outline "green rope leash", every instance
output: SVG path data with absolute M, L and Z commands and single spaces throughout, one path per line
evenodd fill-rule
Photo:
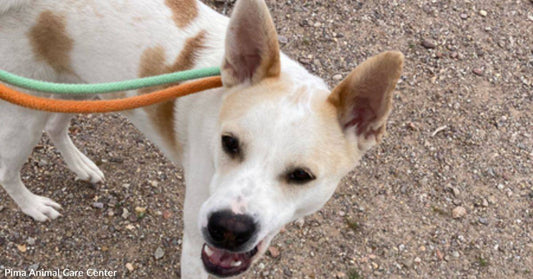
M 56 94 L 66 94 L 70 95 L 77 94 L 100 94 L 131 90 L 136 89 L 154 86 L 207 77 L 220 75 L 220 67 L 212 67 L 192 70 L 160 75 L 137 79 L 115 82 L 88 84 L 73 84 L 55 83 L 35 80 L 15 75 L 5 71 L 0 70 L 0 81 L 23 88 L 42 92 L 46 92 Z

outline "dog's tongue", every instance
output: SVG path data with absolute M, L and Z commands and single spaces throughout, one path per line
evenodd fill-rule
M 235 266 L 236 263 L 241 262 L 242 264 L 243 258 L 242 254 L 229 253 L 229 252 L 211 247 L 209 247 L 212 252 L 213 252 L 209 257 L 209 261 L 213 264 L 226 268 L 230 268 Z

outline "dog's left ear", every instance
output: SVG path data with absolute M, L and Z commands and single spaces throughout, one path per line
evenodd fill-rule
M 391 110 L 392 106 L 392 93 L 400 77 L 403 65 L 404 57 L 402 53 L 394 51 L 382 53 L 371 58 L 361 64 L 344 80 L 334 89 L 328 99 L 337 109 L 338 118 L 341 126 L 348 138 L 356 137 L 358 148 L 363 151 L 365 151 L 381 140 L 386 128 L 386 121 Z
M 224 86 L 230 87 L 247 82 L 254 84 L 266 78 L 277 77 L 280 75 L 280 54 L 277 35 L 274 24 L 264 0 L 239 0 L 232 15 L 226 36 L 225 55 L 222 67 L 222 78 Z

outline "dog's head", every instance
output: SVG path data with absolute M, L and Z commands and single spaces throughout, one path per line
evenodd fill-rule
M 207 271 L 221 277 L 233 276 L 246 271 L 254 260 L 264 253 L 272 239 L 286 223 L 319 210 L 332 195 L 341 178 L 349 172 L 367 150 L 378 142 L 385 131 L 385 124 L 391 109 L 392 93 L 400 76 L 403 60 L 402 54 L 397 52 L 386 52 L 371 58 L 359 66 L 331 92 L 327 88 L 321 80 L 309 74 L 298 65 L 285 59 L 281 62 L 276 32 L 267 8 L 262 0 L 238 1 L 230 23 L 226 41 L 226 52 L 222 70 L 223 81 L 227 92 L 221 109 L 214 147 L 215 173 L 210 182 L 210 197 L 203 205 L 199 215 L 200 229 L 206 242 L 202 251 L 202 260 Z

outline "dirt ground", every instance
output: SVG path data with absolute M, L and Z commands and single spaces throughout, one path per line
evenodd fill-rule
M 533 278 L 533 0 L 452 0 L 448 1 L 394 0 L 272 1 L 268 3 L 277 26 L 283 51 L 329 82 L 333 86 L 366 58 L 381 51 L 395 49 L 402 51 L 406 57 L 405 71 L 394 95 L 394 109 L 388 125 L 388 134 L 381 145 L 370 152 L 359 166 L 343 180 L 336 193 L 324 209 L 300 222 L 291 223 L 273 242 L 274 249 L 243 278 Z M 36 223 L 21 213 L 4 191 L 0 191 L 0 278 L 4 269 L 104 269 L 117 271 L 117 278 L 179 278 L 184 185 L 181 171 L 162 157 L 161 153 L 120 115 L 77 116 L 72 122 L 71 135 L 77 146 L 100 166 L 107 178 L 106 184 L 93 186 L 76 180 L 45 136 L 21 172 L 23 180 L 33 192 L 52 198 L 64 206 L 62 218 L 48 223 Z M 209 0 L 209 4 L 222 11 L 225 5 Z

